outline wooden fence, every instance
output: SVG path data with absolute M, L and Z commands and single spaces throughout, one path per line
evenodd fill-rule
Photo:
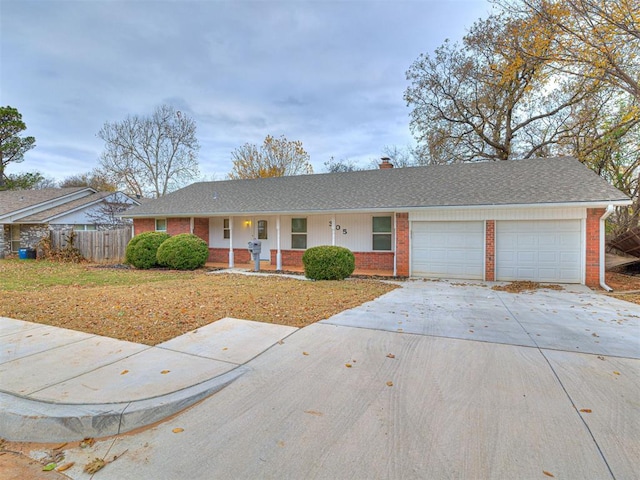
M 120 263 L 124 261 L 126 247 L 132 236 L 131 228 L 125 228 L 114 230 L 82 231 L 74 231 L 75 235 L 73 244 L 87 260 L 98 262 L 113 263 Z M 50 231 L 53 249 L 60 249 L 66 247 L 71 230 L 62 230 L 60 231 Z

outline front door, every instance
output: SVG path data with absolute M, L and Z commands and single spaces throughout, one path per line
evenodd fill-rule
M 263 260 L 270 261 L 270 250 L 269 227 L 269 222 L 265 219 L 259 219 L 256 223 L 256 230 L 255 235 L 257 239 L 261 241 L 261 250 L 260 259 Z

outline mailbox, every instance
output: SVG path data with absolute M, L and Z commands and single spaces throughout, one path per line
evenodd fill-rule
M 261 252 L 261 241 L 258 240 L 248 241 L 248 249 L 251 253 L 255 255 L 258 254 L 258 256 Z
M 260 271 L 260 261 L 261 245 L 261 241 L 255 239 L 248 242 L 248 249 L 251 253 L 254 261 L 254 271 Z

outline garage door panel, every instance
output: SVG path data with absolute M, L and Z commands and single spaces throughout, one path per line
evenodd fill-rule
M 547 282 L 580 283 L 582 279 L 582 255 L 581 224 L 580 220 L 559 220 L 555 221 L 496 221 L 496 279 L 509 281 L 516 280 L 529 280 Z
M 581 257 L 579 253 L 562 252 L 560 255 L 560 262 L 563 264 L 572 264 L 579 265 L 580 263 Z
M 411 244 L 412 266 L 412 275 L 419 276 L 451 278 L 482 279 L 484 274 L 484 222 L 412 222 L 412 240 Z
M 559 260 L 558 256 L 558 252 L 539 252 L 538 259 L 539 263 L 542 264 L 548 263 L 555 264 L 563 260 Z
M 528 251 L 524 251 L 526 252 L 516 252 L 516 261 L 519 263 L 532 263 L 536 262 L 537 256 L 536 254 Z

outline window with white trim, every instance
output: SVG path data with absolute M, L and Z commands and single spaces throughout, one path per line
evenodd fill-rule
M 93 231 L 97 230 L 97 228 L 95 224 L 77 224 L 72 228 L 76 231 Z
M 292 218 L 291 221 L 291 249 L 307 249 L 307 218 Z
M 258 239 L 263 240 L 269 239 L 268 238 L 268 231 L 267 224 L 268 226 L 267 220 L 258 220 L 257 225 L 258 235 Z
M 155 220 L 155 230 L 161 232 L 166 232 L 167 230 L 167 220 L 158 218 L 156 219 Z
M 382 217 L 372 217 L 372 250 L 386 250 L 388 251 L 392 249 L 392 216 L 384 216 Z
M 223 218 L 223 239 L 230 239 L 230 220 L 229 218 L 225 218 L 224 220 Z

